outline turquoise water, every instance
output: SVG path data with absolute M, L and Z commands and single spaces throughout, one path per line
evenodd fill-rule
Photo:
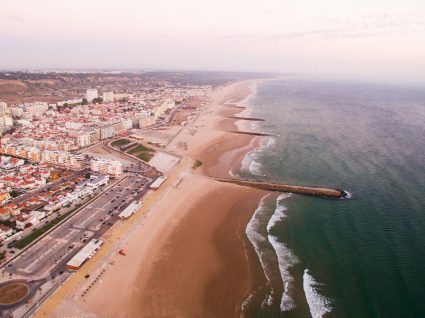
M 425 317 L 425 89 L 367 84 L 292 80 L 275 80 L 262 83 L 247 103 L 252 116 L 263 118 L 267 121 L 255 125 L 259 131 L 275 134 L 276 138 L 264 139 L 261 148 L 248 155 L 244 161 L 241 174 L 252 179 L 279 181 L 296 184 L 335 187 L 350 190 L 354 196 L 352 200 L 331 200 L 293 195 L 288 198 L 271 195 L 263 199 L 247 228 L 247 234 L 261 259 L 268 283 L 254 293 L 245 302 L 245 314 L 251 317 Z

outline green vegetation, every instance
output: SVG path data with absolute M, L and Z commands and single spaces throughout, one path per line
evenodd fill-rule
M 155 151 L 140 144 L 135 147 L 127 151 L 127 153 L 136 157 L 146 162 L 148 162 L 151 160 L 155 153 Z
M 90 276 L 91 275 L 87 274 L 84 276 L 86 279 L 90 277 Z
M 90 179 L 91 174 L 89 173 L 91 172 L 87 172 L 85 175 L 85 179 Z
M 140 144 L 138 145 L 137 146 L 133 148 L 128 151 L 129 154 L 135 154 L 142 151 L 147 152 L 153 152 L 155 151 L 151 149 L 144 146 Z
M 126 145 L 130 143 L 130 141 L 126 139 L 120 139 L 113 141 L 111 144 L 111 146 L 116 148 Z
M 154 153 L 150 153 L 146 152 L 147 153 L 141 153 L 135 156 L 138 158 L 146 162 L 149 162 L 152 158 L 154 155 Z
M 31 243 L 49 230 L 72 214 L 77 208 L 77 207 L 70 211 L 60 216 L 59 216 L 52 221 L 39 228 L 34 230 L 30 234 L 14 243 L 13 246 L 19 249 L 22 249 Z
M 96 97 L 98 98 L 94 98 L 92 101 L 93 104 L 98 104 L 103 102 L 103 99 L 100 97 Z
M 20 194 L 17 190 L 13 190 L 10 192 L 10 196 L 13 198 L 15 198 L 19 196 Z

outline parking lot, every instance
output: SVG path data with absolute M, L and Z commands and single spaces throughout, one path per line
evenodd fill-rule
M 64 270 L 65 263 L 83 247 L 86 241 L 93 238 L 98 238 L 114 224 L 119 219 L 118 214 L 123 210 L 134 200 L 138 200 L 147 190 L 150 180 L 140 176 L 131 175 L 103 193 L 91 203 L 84 207 L 74 215 L 27 250 L 6 266 L 5 271 L 10 274 L 14 274 L 31 279 L 53 276 L 58 273 Z

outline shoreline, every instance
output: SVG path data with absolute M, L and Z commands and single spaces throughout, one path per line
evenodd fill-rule
M 102 268 L 107 269 L 100 282 L 95 284 L 90 292 L 83 299 L 79 290 L 86 282 L 77 282 L 61 297 L 67 300 L 60 305 L 61 299 L 55 296 L 36 313 L 35 317 L 45 317 L 49 311 L 51 317 L 79 314 L 83 317 L 147 317 L 158 316 L 195 317 L 239 317 L 242 304 L 255 287 L 264 281 L 260 264 L 254 256 L 255 252 L 245 234 L 246 226 L 265 191 L 224 184 L 208 179 L 203 176 L 229 176 L 229 172 L 239 167 L 245 155 L 260 145 L 260 137 L 241 135 L 217 131 L 217 127 L 237 129 L 237 119 L 226 118 L 226 123 L 216 115 L 222 112 L 225 104 L 242 102 L 250 93 L 252 84 L 258 81 L 234 83 L 220 87 L 213 93 L 211 105 L 207 106 L 207 112 L 195 124 L 206 128 L 200 128 L 193 137 L 183 134 L 176 139 L 175 144 L 184 140 L 188 145 L 187 156 L 202 161 L 202 167 L 193 172 L 191 159 L 183 160 L 171 175 L 163 188 L 143 199 L 146 203 L 139 213 L 123 225 L 132 228 L 131 233 L 121 225 L 110 234 L 112 247 L 123 247 L 128 255 L 124 257 L 111 253 L 107 258 L 96 255 L 77 273 L 70 280 L 75 280 L 85 272 Z M 243 112 L 243 108 L 233 108 L 233 115 Z M 178 187 L 173 187 L 173 181 L 183 178 Z M 123 241 L 120 232 L 128 238 Z M 122 286 L 117 294 L 117 286 Z

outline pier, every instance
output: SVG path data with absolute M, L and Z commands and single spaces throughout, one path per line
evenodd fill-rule
M 344 198 L 350 198 L 351 194 L 344 190 L 320 187 L 300 186 L 277 183 L 260 182 L 243 180 L 223 178 L 214 178 L 216 181 L 235 184 L 237 185 L 260 189 L 269 191 L 282 192 L 292 193 L 305 195 L 339 199 Z

